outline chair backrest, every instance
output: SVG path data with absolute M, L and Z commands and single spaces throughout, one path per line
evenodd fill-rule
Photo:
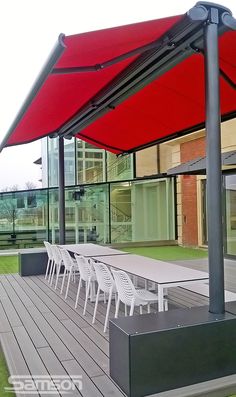
M 112 287 L 114 291 L 115 289 L 115 283 L 111 273 L 107 266 L 105 264 L 97 262 L 93 262 L 93 266 L 96 274 L 98 285 L 101 290 L 106 293 L 110 292 L 110 291 Z
M 118 299 L 125 304 L 129 306 L 130 306 L 135 298 L 136 294 L 136 291 L 134 286 L 130 278 L 126 272 L 119 270 L 117 270 L 111 269 L 112 274 L 113 274 L 118 294 Z
M 62 261 L 62 257 L 60 249 L 57 245 L 51 245 L 51 247 L 54 263 L 55 261 L 56 265 L 60 265 Z
M 88 280 L 93 278 L 95 275 L 92 264 L 90 263 L 89 259 L 85 258 L 86 257 L 80 256 L 75 254 L 75 258 L 77 263 L 80 275 L 80 278 L 85 281 L 89 281 Z
M 62 256 L 63 263 L 66 269 L 70 270 L 74 265 L 74 264 L 73 260 L 71 256 L 67 250 L 63 248 L 60 248 L 61 258 Z
M 44 243 L 47 253 L 49 259 L 52 260 L 53 260 L 53 253 L 51 247 L 52 246 L 48 241 L 44 241 Z

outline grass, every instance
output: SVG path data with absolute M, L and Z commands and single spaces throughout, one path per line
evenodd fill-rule
M 4 390 L 4 387 L 11 387 L 11 386 L 8 382 L 9 373 L 8 370 L 5 360 L 3 352 L 0 349 L 0 395 L 6 397 L 14 397 L 15 395 L 16 394 L 9 391 L 9 392 Z
M 18 271 L 19 266 L 18 265 L 18 256 L 16 255 L 12 256 L 0 256 L 0 274 L 6 274 L 13 273 L 17 273 Z
M 0 348 L 0 396 L 9 397 L 14 397 L 15 395 L 14 393 L 5 391 L 3 387 L 9 387 L 8 380 L 9 374 L 7 366 L 5 360 L 3 352 L 2 352 Z M 18 258 L 15 254 L 15 256 L 0 256 L 0 274 L 18 273 Z
M 131 253 L 148 257 L 155 259 L 166 261 L 184 260 L 188 260 L 206 258 L 208 254 L 206 250 L 200 249 L 187 248 L 176 246 L 163 246 L 159 247 L 134 247 L 126 248 L 123 250 Z

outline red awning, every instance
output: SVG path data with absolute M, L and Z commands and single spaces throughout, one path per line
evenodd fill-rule
M 4 140 L 1 148 L 33 141 L 47 135 L 54 136 L 62 134 L 66 137 L 75 136 L 115 153 L 130 152 L 159 141 L 192 131 L 203 127 L 205 119 L 204 96 L 204 64 L 202 33 L 206 17 L 200 5 L 193 19 L 191 12 L 183 15 L 65 37 L 60 36 L 56 48 Z M 236 32 L 228 30 L 221 35 L 219 41 L 221 77 L 221 114 L 224 119 L 235 117 L 236 107 Z

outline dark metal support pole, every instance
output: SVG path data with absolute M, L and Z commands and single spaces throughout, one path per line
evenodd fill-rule
M 63 137 L 59 137 L 58 158 L 58 179 L 59 201 L 59 243 L 61 244 L 65 244 L 65 183 L 64 162 L 64 139 Z
M 219 74 L 218 41 L 218 10 L 215 8 L 210 8 L 209 13 L 209 23 L 206 24 L 204 33 L 205 39 L 205 67 L 206 101 L 206 114 L 207 170 L 207 204 L 208 226 L 209 274 L 209 312 L 218 314 L 224 312 L 224 269 L 223 246 L 222 202 L 222 183 L 221 160 L 221 134 L 220 117 Z

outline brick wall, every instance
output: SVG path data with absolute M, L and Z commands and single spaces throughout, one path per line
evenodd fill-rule
M 197 189 L 196 176 L 188 175 L 182 175 L 181 178 L 182 206 L 182 244 L 188 246 L 198 246 L 198 229 L 197 206 Z M 181 163 L 183 163 L 196 158 L 200 156 L 205 156 L 206 145 L 205 144 L 205 137 L 196 140 L 192 140 L 181 144 L 180 151 L 180 157 Z

